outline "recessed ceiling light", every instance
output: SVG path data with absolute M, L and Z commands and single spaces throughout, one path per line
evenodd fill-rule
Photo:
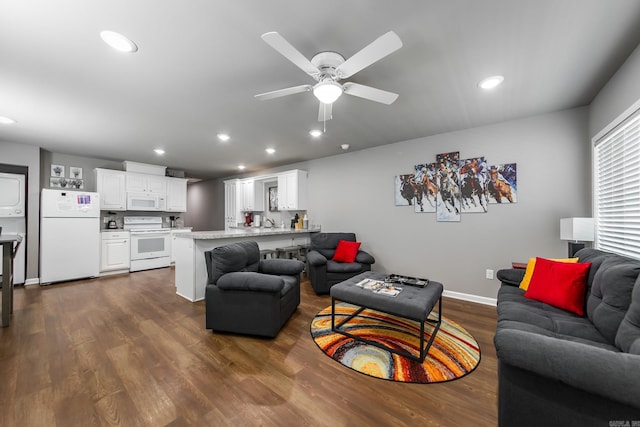
M 492 89 L 496 87 L 501 84 L 504 80 L 504 77 L 500 75 L 495 75 L 497 76 L 492 76 L 484 79 L 479 83 L 478 84 L 479 87 L 486 90 Z
M 16 121 L 8 117 L 2 116 L 0 116 L 0 124 L 6 124 L 4 125 L 15 124 L 16 122 Z
M 157 148 L 159 149 L 154 149 L 154 152 L 159 155 L 163 155 L 165 154 L 165 150 L 161 149 Z
M 239 166 L 238 164 L 238 168 L 239 170 L 243 170 L 247 167 L 244 165 L 240 164 Z
M 343 150 L 348 150 L 350 146 L 348 145 L 350 144 L 342 144 L 341 147 Z
M 312 137 L 316 138 L 320 137 L 323 133 L 321 130 L 313 129 L 315 130 L 311 130 L 309 133 Z
M 119 33 L 111 31 L 102 31 L 100 35 L 103 41 L 111 47 L 116 50 L 127 53 L 132 53 L 137 51 L 138 49 L 137 45 L 131 40 Z
M 219 140 L 225 142 L 229 140 L 230 138 L 231 137 L 227 134 L 223 133 L 218 133 L 217 136 Z
M 269 154 L 273 154 L 277 151 L 273 148 L 266 148 L 265 151 Z

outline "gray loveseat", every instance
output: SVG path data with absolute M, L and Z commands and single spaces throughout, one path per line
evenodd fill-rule
M 261 259 L 258 244 L 254 241 L 245 241 L 218 247 L 205 252 L 208 280 L 205 290 L 206 328 L 219 331 L 275 337 L 284 324 L 294 312 L 300 303 L 300 278 L 305 264 L 297 260 L 281 259 Z
M 499 362 L 499 426 L 609 426 L 610 422 L 625 421 L 631 425 L 633 421 L 640 422 L 640 280 L 640 261 L 593 249 L 582 249 L 577 254 L 580 262 L 591 262 L 588 277 L 584 317 L 524 297 L 524 291 L 518 288 L 525 271 L 512 269 L 500 270 L 497 277 L 503 282 L 497 297 L 498 324 L 494 341 Z

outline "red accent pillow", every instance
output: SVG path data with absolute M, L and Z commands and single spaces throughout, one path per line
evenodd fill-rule
M 354 242 L 343 240 L 339 240 L 335 253 L 332 259 L 337 262 L 352 263 L 354 262 L 358 252 L 361 242 Z
M 591 263 L 578 263 L 574 264 L 554 261 L 537 257 L 535 267 L 528 289 L 525 293 L 525 297 L 546 303 L 555 307 L 569 311 L 584 317 L 584 301 L 588 274 Z

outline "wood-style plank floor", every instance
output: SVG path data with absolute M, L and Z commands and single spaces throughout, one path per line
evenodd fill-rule
M 479 342 L 482 353 L 480 365 L 473 373 L 459 380 L 438 384 L 404 384 L 372 378 L 344 367 L 323 354 L 311 339 L 309 331 L 310 321 L 317 312 L 330 304 L 330 296 L 315 296 L 307 280 L 302 282 L 302 303 L 277 337 L 272 339 L 213 333 L 204 328 L 205 302 L 191 303 L 175 295 L 173 269 L 167 268 L 41 287 L 33 286 L 15 288 L 14 312 L 9 328 L 0 328 L 0 426 L 53 427 L 108 425 L 139 426 L 497 426 L 497 361 L 492 341 L 496 322 L 496 308 L 444 298 L 443 314 L 464 326 Z

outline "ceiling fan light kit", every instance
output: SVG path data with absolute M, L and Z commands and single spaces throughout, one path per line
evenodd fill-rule
M 263 40 L 282 55 L 318 82 L 315 86 L 305 85 L 297 86 L 255 95 L 256 99 L 267 100 L 312 90 L 314 95 L 321 103 L 318 120 L 323 122 L 332 118 L 330 107 L 343 93 L 369 100 L 389 105 L 397 99 L 398 94 L 351 82 L 339 83 L 339 80 L 346 79 L 390 54 L 402 47 L 402 41 L 393 31 L 389 31 L 375 40 L 350 58 L 346 60 L 338 53 L 329 51 L 316 54 L 310 61 L 277 32 L 270 32 L 262 35 Z
M 334 102 L 342 95 L 343 91 L 342 85 L 330 79 L 325 79 L 325 80 L 315 85 L 313 89 L 313 93 L 320 102 L 324 104 L 331 104 Z

